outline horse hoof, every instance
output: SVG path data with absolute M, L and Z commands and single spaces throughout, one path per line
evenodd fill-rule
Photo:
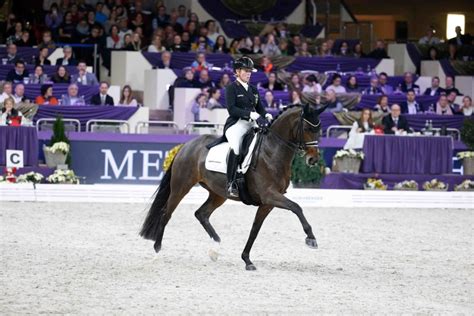
M 156 245 L 155 243 L 154 248 L 155 252 L 158 253 L 161 249 L 161 245 Z
M 317 249 L 318 247 L 316 239 L 306 238 L 306 240 L 305 241 L 307 246 L 313 249 Z
M 214 249 L 209 249 L 208 254 L 211 260 L 215 262 L 216 261 L 218 260 L 219 255 L 218 251 L 217 251 Z
M 246 270 L 249 271 L 253 271 L 257 270 L 254 264 L 249 264 L 247 265 L 246 266 Z

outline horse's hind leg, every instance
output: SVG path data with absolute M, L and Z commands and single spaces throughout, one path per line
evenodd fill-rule
M 223 204 L 226 200 L 226 198 L 222 197 L 211 191 L 209 191 L 209 197 L 205 202 L 195 213 L 196 217 L 209 235 L 215 242 L 220 242 L 220 238 L 209 221 L 210 216 L 214 211 L 216 209 Z

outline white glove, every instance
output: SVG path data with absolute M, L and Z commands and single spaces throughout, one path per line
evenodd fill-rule
M 259 114 L 256 112 L 250 112 L 250 118 L 254 121 L 256 121 L 259 117 L 260 119 L 260 114 Z
M 268 113 L 265 115 L 265 117 L 269 123 L 270 122 L 274 119 L 273 118 L 272 114 Z

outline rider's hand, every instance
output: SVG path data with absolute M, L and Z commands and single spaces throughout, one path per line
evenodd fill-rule
M 269 123 L 270 122 L 274 119 L 273 118 L 272 114 L 268 113 L 265 115 L 265 117 Z
M 260 119 L 260 114 L 259 114 L 256 112 L 250 112 L 250 118 L 254 121 L 256 121 L 259 117 Z

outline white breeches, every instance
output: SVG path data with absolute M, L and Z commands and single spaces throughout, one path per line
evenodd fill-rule
M 240 155 L 240 147 L 242 139 L 242 138 L 247 131 L 254 126 L 255 123 L 240 119 L 237 122 L 226 130 L 225 135 L 228 141 L 230 146 L 233 150 L 236 155 Z

